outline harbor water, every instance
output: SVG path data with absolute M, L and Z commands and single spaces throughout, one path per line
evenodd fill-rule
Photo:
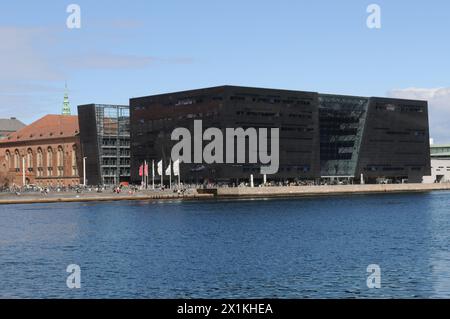
M 439 298 L 450 297 L 450 192 L 425 193 L 277 199 L 237 200 L 112 202 L 108 203 L 67 203 L 0 206 L 0 298 L 393 298 Z M 66 282 L 69 275 L 66 268 L 74 263 L 80 267 L 81 289 L 69 289 Z M 381 289 L 370 289 L 367 282 L 369 265 L 379 265 Z

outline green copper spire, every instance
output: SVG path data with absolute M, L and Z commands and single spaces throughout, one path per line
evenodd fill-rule
M 63 104 L 62 115 L 71 115 L 71 109 L 69 100 L 67 87 L 67 83 L 66 82 L 65 89 L 64 101 Z

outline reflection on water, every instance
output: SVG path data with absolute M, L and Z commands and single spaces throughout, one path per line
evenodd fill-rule
M 431 280 L 433 285 L 433 290 L 432 297 L 441 298 L 450 298 L 450 251 L 449 247 L 450 243 L 450 209 L 449 202 L 443 199 L 441 200 L 434 200 L 429 202 L 430 210 L 430 224 L 429 231 L 431 234 L 431 240 L 432 248 L 430 251 L 430 269 L 432 272 Z
M 26 297 L 49 298 L 189 298 L 193 297 L 220 298 L 327 298 L 450 297 L 450 213 L 450 192 L 436 192 L 424 194 L 405 194 L 344 197 L 260 200 L 238 200 L 191 202 L 148 202 L 88 203 L 0 206 L 0 296 L 6 298 Z M 82 289 L 70 291 L 66 285 L 66 267 L 70 264 L 79 264 L 82 270 Z M 367 289 L 367 265 L 380 264 L 382 275 L 382 289 Z
M 431 257 L 432 276 L 433 288 L 433 292 L 432 297 L 443 298 L 450 298 L 450 252 L 438 252 Z

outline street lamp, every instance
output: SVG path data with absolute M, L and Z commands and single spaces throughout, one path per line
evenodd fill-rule
M 83 183 L 84 187 L 88 186 L 85 184 L 87 183 L 86 180 L 86 161 L 87 157 L 83 157 Z
M 24 189 L 26 185 L 26 160 L 25 156 L 22 156 L 22 176 L 23 182 L 22 180 L 23 185 Z

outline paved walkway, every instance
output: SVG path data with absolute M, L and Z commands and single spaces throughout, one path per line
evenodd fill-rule
M 171 191 L 144 191 L 133 194 L 124 193 L 116 194 L 111 192 L 105 193 L 87 192 L 79 194 L 75 192 L 52 192 L 47 195 L 39 193 L 24 193 L 19 195 L 8 193 L 0 194 L 0 205 L 5 204 L 24 204 L 43 203 L 66 202 L 82 202 L 105 201 L 121 201 L 144 200 L 158 200 L 181 199 L 211 198 L 214 195 L 206 194 L 198 194 L 195 190 L 185 193 L 187 194 L 180 195 Z
M 183 195 L 179 195 L 171 191 L 142 191 L 135 194 L 121 193 L 123 194 L 116 194 L 111 192 L 105 193 L 87 192 L 79 194 L 75 192 L 53 192 L 46 195 L 38 193 L 26 193 L 19 195 L 8 193 L 0 194 L 0 205 L 5 204 L 24 204 L 43 203 L 66 202 L 124 201 L 147 200 L 199 199 L 222 198 L 232 198 L 288 197 L 325 196 L 378 193 L 402 193 L 440 191 L 450 190 L 450 183 L 445 184 L 402 184 L 368 185 L 346 185 L 324 186 L 298 186 L 288 187 L 224 188 L 200 190 L 191 190 Z

